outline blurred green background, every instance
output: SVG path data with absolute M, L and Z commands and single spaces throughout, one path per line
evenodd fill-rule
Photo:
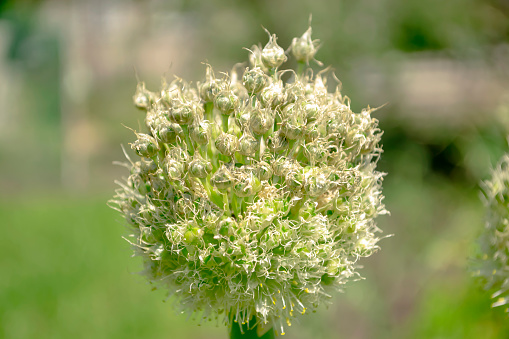
M 380 241 L 381 251 L 362 262 L 364 280 L 346 285 L 345 293 L 336 295 L 331 306 L 319 310 L 315 315 L 303 317 L 285 335 L 289 338 L 509 338 L 509 320 L 503 309 L 490 309 L 489 292 L 469 276 L 468 265 L 476 249 L 475 240 L 483 227 L 483 210 L 479 195 L 479 181 L 487 178 L 490 169 L 508 148 L 505 136 L 509 133 L 509 0 L 324 0 L 304 1 L 288 0 L 130 1 L 126 0 L 58 1 L 4 1 L 0 3 L 0 338 L 226 338 L 226 329 L 213 323 L 198 324 L 177 313 L 162 291 L 153 292 L 138 271 L 141 266 L 122 237 L 126 232 L 120 215 L 105 205 L 115 189 L 114 181 L 127 173 L 111 162 L 124 159 L 120 145 L 133 141 L 133 133 L 121 125 L 137 128 L 144 119 L 131 103 L 138 75 L 153 90 L 158 88 L 162 73 L 196 81 L 203 79 L 206 60 L 220 71 L 227 71 L 234 63 L 246 60 L 249 53 L 241 48 L 268 41 L 262 25 L 279 36 L 278 43 L 285 48 L 306 30 L 310 12 L 313 16 L 313 37 L 323 41 L 316 58 L 334 68 L 356 112 L 366 106 L 388 105 L 374 114 L 383 130 L 384 153 L 378 169 L 387 173 L 384 184 L 385 202 L 392 215 L 379 217 L 379 226 L 389 238 Z

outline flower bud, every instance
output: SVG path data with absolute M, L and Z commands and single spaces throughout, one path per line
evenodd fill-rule
M 180 125 L 186 125 L 190 124 L 193 120 L 195 113 L 193 110 L 193 106 L 188 104 L 183 105 L 175 106 L 170 110 L 170 120 Z
M 169 84 L 168 85 L 164 79 L 163 82 L 161 93 L 161 101 L 167 106 L 165 107 L 171 108 L 173 104 L 173 100 L 174 101 L 180 98 L 182 94 L 181 87 L 176 84 L 180 81 L 178 79 Z
M 292 118 L 285 120 L 281 125 L 281 129 L 279 130 L 287 139 L 296 140 L 294 139 L 299 139 L 302 135 L 304 124 L 296 119 Z
M 205 102 L 213 102 L 216 96 L 223 90 L 226 85 L 224 81 L 214 78 L 212 67 L 209 65 L 207 65 L 206 76 L 206 81 L 199 86 L 199 90 L 200 96 Z
M 324 193 L 328 190 L 329 186 L 329 182 L 327 176 L 318 168 L 314 168 L 310 170 L 305 174 L 304 189 L 307 194 L 312 197 L 317 197 Z
M 210 132 L 210 123 L 205 120 L 198 123 L 194 123 L 190 126 L 189 131 L 191 139 L 196 142 L 196 143 L 201 145 L 205 145 L 209 142 L 211 130 Z
M 139 156 L 149 158 L 154 157 L 157 153 L 159 151 L 159 147 L 156 140 L 152 137 L 146 134 L 138 134 L 138 138 L 135 142 L 131 144 L 131 147 Z
M 212 177 L 210 181 L 212 185 L 214 185 L 219 191 L 223 192 L 233 185 L 234 183 L 234 178 L 232 174 L 228 168 L 226 166 L 222 165 L 216 172 Z
M 185 169 L 184 163 L 181 161 L 174 159 L 170 158 L 166 158 L 165 161 L 165 170 L 170 180 L 177 180 L 181 179 L 184 173 Z
M 141 158 L 140 164 L 139 169 L 140 167 L 140 174 L 145 175 L 156 172 L 158 168 L 158 165 L 151 159 L 147 159 Z
M 271 35 L 268 31 L 266 32 L 270 35 L 269 41 L 263 49 L 261 53 L 261 58 L 264 65 L 269 68 L 276 68 L 278 67 L 287 60 L 284 49 L 276 43 L 277 38 L 275 34 Z
M 182 138 L 183 136 L 183 131 L 182 127 L 178 124 L 169 122 L 165 119 L 166 120 L 157 125 L 155 129 L 156 131 L 156 135 L 161 142 L 166 143 L 176 143 L 177 137 Z
M 314 142 L 306 145 L 304 153 L 305 157 L 308 159 L 309 163 L 313 166 L 318 163 L 323 163 L 327 161 L 328 153 L 328 149 L 327 151 L 326 145 L 320 143 Z
M 233 113 L 235 109 L 239 106 L 239 100 L 237 96 L 230 92 L 221 92 L 215 97 L 214 102 L 215 107 L 221 111 L 223 115 L 229 115 Z
M 267 142 L 267 146 L 270 151 L 275 152 L 280 152 L 284 150 L 287 150 L 289 146 L 289 143 L 287 139 L 280 129 L 276 132 L 268 138 Z
M 293 54 L 297 61 L 302 62 L 306 62 L 306 64 L 309 64 L 309 61 L 313 59 L 318 49 L 318 40 L 312 41 L 311 36 L 312 30 L 310 26 L 307 31 L 299 38 L 294 38 L 290 47 Z
M 250 93 L 257 93 L 261 91 L 265 86 L 267 82 L 267 77 L 261 68 L 257 67 L 258 68 L 251 69 L 247 68 L 243 76 L 243 83 L 249 94 Z
M 289 190 L 295 192 L 301 188 L 304 182 L 304 176 L 302 172 L 302 168 L 299 166 L 295 165 L 287 171 L 285 179 L 285 182 Z
M 317 124 L 311 124 L 306 126 L 305 125 L 303 132 L 304 136 L 304 140 L 308 143 L 310 143 L 317 139 L 319 136 L 320 138 L 320 132 L 318 128 Z
M 315 103 L 306 103 L 303 108 L 304 112 L 305 112 L 306 122 L 308 124 L 317 120 L 319 116 L 320 112 L 320 106 Z
M 274 118 L 271 113 L 264 109 L 255 109 L 250 116 L 250 126 L 252 131 L 257 134 L 260 135 L 264 134 L 270 130 L 273 126 L 274 122 Z
M 237 183 L 233 187 L 235 194 L 239 197 L 248 197 L 253 195 L 261 190 L 261 185 L 260 181 L 252 172 L 248 171 L 243 171 L 236 174 Z
M 212 170 L 212 164 L 208 161 L 200 157 L 196 157 L 195 159 L 190 162 L 188 167 L 189 169 L 189 174 L 194 177 L 203 178 L 205 178 Z
M 259 161 L 261 162 L 257 163 L 255 168 L 256 176 L 261 180 L 267 180 L 271 178 L 273 174 L 273 170 L 269 164 L 263 161 Z
M 228 133 L 221 132 L 221 133 L 218 137 L 215 142 L 215 145 L 218 151 L 222 154 L 231 157 L 233 156 L 238 147 L 239 142 L 236 136 L 233 135 Z
M 286 93 L 283 86 L 281 81 L 277 81 L 272 83 L 261 91 L 260 100 L 265 107 L 275 108 L 281 105 L 285 102 L 286 97 Z
M 133 97 L 133 101 L 136 107 L 143 110 L 147 110 L 151 108 L 151 106 L 155 103 L 156 97 L 154 93 L 147 90 L 144 82 L 139 82 L 137 85 L 136 91 Z
M 239 147 L 238 152 L 243 155 L 246 156 L 254 156 L 257 150 L 258 152 L 259 148 L 259 144 L 258 140 L 247 131 L 246 130 L 241 138 L 240 137 L 239 143 Z

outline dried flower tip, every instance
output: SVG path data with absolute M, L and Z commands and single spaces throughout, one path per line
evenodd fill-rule
M 260 68 L 265 74 L 269 71 L 267 67 L 265 65 L 262 60 L 262 50 L 260 45 L 253 45 L 249 51 L 251 52 L 249 56 L 249 60 L 250 66 L 252 69 L 256 68 Z
M 264 72 L 261 68 L 257 67 L 252 69 L 246 68 L 243 77 L 243 83 L 249 94 L 251 94 L 260 92 L 267 84 L 267 77 Z
M 309 61 L 313 59 L 318 49 L 318 45 L 319 41 L 317 40 L 313 41 L 311 38 L 312 29 L 311 25 L 306 32 L 299 38 L 295 38 L 292 40 L 291 49 L 292 53 L 298 62 L 306 62 L 306 64 L 309 64 Z
M 136 91 L 133 97 L 133 101 L 135 106 L 139 108 L 139 109 L 146 110 L 150 109 L 151 107 L 155 102 L 155 98 L 156 98 L 155 94 L 147 90 L 144 82 L 139 82 L 137 85 Z
M 276 34 L 271 35 L 266 29 L 266 31 L 269 35 L 269 41 L 263 49 L 261 53 L 261 58 L 264 65 L 269 68 L 276 68 L 280 66 L 287 60 L 284 49 L 277 44 L 277 39 Z
M 152 137 L 146 134 L 137 134 L 138 138 L 135 142 L 131 144 L 131 148 L 140 156 L 143 157 L 150 158 L 155 156 L 159 150 L 159 147 L 156 140 Z

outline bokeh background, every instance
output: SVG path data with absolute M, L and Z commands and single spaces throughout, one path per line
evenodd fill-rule
M 392 215 L 380 217 L 378 223 L 388 237 L 380 242 L 381 251 L 362 261 L 364 279 L 345 286 L 345 293 L 335 295 L 332 305 L 302 319 L 287 332 L 287 338 L 509 338 L 509 320 L 503 309 L 490 309 L 489 293 L 472 278 L 468 268 L 476 249 L 475 239 L 483 228 L 483 209 L 478 186 L 501 155 L 509 149 L 505 138 L 509 131 L 509 0 L 282 0 L 136 1 L 130 0 L 2 1 L 0 10 L 0 338 L 226 338 L 226 329 L 213 323 L 198 324 L 175 312 L 170 298 L 160 291 L 153 292 L 138 272 L 141 263 L 131 258 L 129 245 L 120 237 L 126 233 L 121 217 L 105 205 L 115 189 L 114 181 L 127 173 L 111 162 L 124 159 L 120 146 L 133 141 L 133 133 L 122 125 L 138 128 L 144 117 L 131 104 L 138 76 L 153 90 L 158 89 L 162 73 L 195 81 L 203 80 L 206 60 L 221 72 L 248 58 L 247 46 L 268 41 L 262 25 L 279 36 L 278 43 L 285 48 L 306 30 L 312 12 L 313 37 L 323 41 L 316 58 L 333 67 L 355 110 L 388 104 L 374 114 L 385 133 L 383 137 L 384 153 L 378 168 L 387 173 L 384 184 L 385 202 Z

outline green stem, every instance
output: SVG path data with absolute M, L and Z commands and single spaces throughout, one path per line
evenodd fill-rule
M 242 325 L 233 321 L 230 331 L 230 339 L 275 339 L 275 332 L 273 328 L 270 329 L 265 333 L 261 336 L 258 336 L 257 325 L 252 328 L 248 328 L 247 324 Z M 256 323 L 256 319 L 254 316 L 250 322 L 252 324 Z M 242 326 L 242 331 L 240 330 Z

